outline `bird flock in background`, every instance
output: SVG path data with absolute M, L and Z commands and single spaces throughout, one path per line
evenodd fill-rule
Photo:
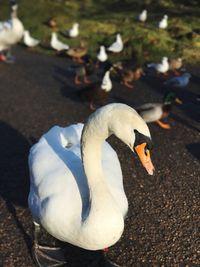
M 47 24 L 52 30 L 49 46 L 58 53 L 64 52 L 66 56 L 70 57 L 77 64 L 72 66 L 70 69 L 74 74 L 74 84 L 78 86 L 83 82 L 86 86 L 78 91 L 78 93 L 82 99 L 88 101 L 90 110 L 94 111 L 98 105 L 104 105 L 107 101 L 109 93 L 112 89 L 112 82 L 110 76 L 110 74 L 116 75 L 122 85 L 131 90 L 134 86 L 134 83 L 151 70 L 155 72 L 158 77 L 162 77 L 166 80 L 163 83 L 163 87 L 168 89 L 169 92 L 175 88 L 185 88 L 189 83 L 191 76 L 191 74 L 182 71 L 183 64 L 182 57 L 174 58 L 170 60 L 165 56 L 162 58 L 160 63 L 150 63 L 145 66 L 131 68 L 126 66 L 125 62 L 119 62 L 112 64 L 109 59 L 109 53 L 118 54 L 120 53 L 125 49 L 122 37 L 120 33 L 116 33 L 116 40 L 107 47 L 101 43 L 96 56 L 96 60 L 92 60 L 88 55 L 88 42 L 81 40 L 80 45 L 76 47 L 69 47 L 69 45 L 59 40 L 58 35 L 57 22 L 54 16 L 47 21 Z M 11 1 L 11 20 L 0 23 L 0 60 L 8 63 L 16 61 L 10 52 L 11 47 L 23 39 L 24 45 L 31 49 L 40 44 L 41 44 L 41 41 L 36 39 L 31 36 L 29 31 L 24 29 L 23 23 L 20 20 L 17 15 L 17 6 L 15 1 Z M 144 106 L 138 109 L 143 111 L 141 114 L 146 121 L 157 121 L 163 118 L 163 114 L 162 113 L 158 119 L 158 113 L 161 114 L 160 110 L 153 108 L 156 104 L 151 105 L 151 102 L 146 109 L 144 117 Z M 67 38 L 75 38 L 79 36 L 80 32 L 80 27 L 79 23 L 75 22 L 70 29 L 60 32 Z M 100 68 L 100 69 L 104 69 L 99 82 L 91 82 L 88 77 Z M 158 24 L 158 29 L 165 30 L 168 26 L 168 16 L 165 14 Z M 146 22 L 148 18 L 148 14 L 146 8 L 138 15 L 138 21 L 142 23 Z M 168 78 L 168 72 L 173 73 L 173 77 Z M 174 104 L 175 96 L 171 100 L 170 105 Z M 165 115 L 170 113 L 165 110 Z M 153 114 L 155 114 L 154 119 L 152 119 Z M 162 123 L 158 124 L 162 127 Z M 157 104 L 160 108 L 160 103 Z M 165 102 L 163 102 L 162 108 Z

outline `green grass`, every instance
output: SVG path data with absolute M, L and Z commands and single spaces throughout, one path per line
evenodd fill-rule
M 122 54 L 117 56 L 111 56 L 111 60 L 128 59 L 136 58 L 140 64 L 149 61 L 160 61 L 162 56 L 175 57 L 182 56 L 186 63 L 200 63 L 200 34 L 193 38 L 187 38 L 187 34 L 194 29 L 198 29 L 200 25 L 200 12 L 197 0 L 185 1 L 191 4 L 183 4 L 184 0 L 180 1 L 164 0 L 159 1 L 147 0 L 143 1 L 135 0 L 126 0 L 122 1 L 118 0 L 101 0 L 97 1 L 93 0 L 40 0 L 34 1 L 18 0 L 19 6 L 19 18 L 23 21 L 25 28 L 29 30 L 34 37 L 46 42 L 50 39 L 51 29 L 45 26 L 43 22 L 52 16 L 56 17 L 58 22 L 59 30 L 66 30 L 77 20 L 80 24 L 80 36 L 76 39 L 71 40 L 60 36 L 60 38 L 71 46 L 78 45 L 81 38 L 86 38 L 89 43 L 89 54 L 94 58 L 100 44 L 110 45 L 115 38 L 115 33 L 120 32 L 125 42 L 125 48 Z M 157 26 L 158 22 L 164 14 L 168 14 L 169 18 L 169 26 L 167 30 L 158 30 Z M 1 20 L 9 18 L 8 0 L 2 0 L 1 5 L 0 14 Z M 137 16 L 145 6 L 148 11 L 148 22 L 144 24 L 137 22 Z M 54 53 L 38 47 L 37 51 L 48 53 Z

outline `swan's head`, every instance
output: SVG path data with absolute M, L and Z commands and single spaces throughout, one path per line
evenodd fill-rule
M 131 150 L 137 154 L 142 164 L 148 173 L 148 174 L 153 175 L 154 168 L 152 162 L 151 163 L 150 151 L 152 148 L 152 142 L 150 132 L 148 127 L 144 120 L 143 120 L 135 110 L 128 106 L 124 104 L 111 104 L 101 108 L 108 111 L 108 129 L 110 133 L 115 135 L 126 144 L 130 147 Z

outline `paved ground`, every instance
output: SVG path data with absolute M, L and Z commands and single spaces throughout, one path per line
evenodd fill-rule
M 168 121 L 172 126 L 172 130 L 163 130 L 151 123 L 150 128 L 155 146 L 152 156 L 156 171 L 155 175 L 151 177 L 147 175 L 140 165 L 138 161 L 124 145 L 115 138 L 110 138 L 110 141 L 118 153 L 122 166 L 125 188 L 129 202 L 129 213 L 125 223 L 125 230 L 122 238 L 108 253 L 109 257 L 124 267 L 151 266 L 200 266 L 200 163 L 200 122 L 200 106 L 196 101 L 200 80 L 198 70 L 194 67 L 193 72 L 194 76 L 188 89 L 179 93 L 185 104 L 174 108 L 173 112 Z M 12 65 L 0 64 L 0 160 L 1 164 L 0 173 L 0 266 L 7 267 L 28 267 L 35 266 L 31 257 L 32 227 L 31 217 L 27 205 L 27 197 L 29 189 L 29 177 L 27 163 L 27 158 L 30 146 L 46 131 L 55 124 L 63 126 L 76 122 L 84 121 L 90 113 L 87 104 L 81 103 L 76 95 L 77 88 L 72 84 L 72 78 L 67 71 L 67 67 L 71 62 L 65 58 L 51 57 L 34 54 L 19 47 L 14 50 L 17 57 L 17 63 Z M 132 106 L 149 101 L 160 101 L 164 90 L 160 82 L 147 75 L 144 80 L 138 83 L 135 89 L 130 91 L 120 86 L 115 82 L 108 102 L 126 102 Z M 68 245 L 69 266 L 84 267 L 88 266 L 83 252 Z

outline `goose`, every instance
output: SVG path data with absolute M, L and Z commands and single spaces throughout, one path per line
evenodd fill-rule
M 82 88 L 78 93 L 83 100 L 89 101 L 89 107 L 91 111 L 94 111 L 96 109 L 94 105 L 95 104 L 97 104 L 104 105 L 108 97 L 109 93 L 112 89 L 112 82 L 110 78 L 110 73 L 113 69 L 113 67 L 112 66 L 109 70 L 105 71 L 102 81 L 100 83 L 98 82 L 92 84 L 87 86 L 87 87 Z
M 161 29 L 166 29 L 168 25 L 168 16 L 166 15 L 165 14 L 160 22 L 159 21 L 158 28 Z
M 124 229 L 124 219 L 127 213 L 128 207 L 128 202 L 124 190 L 122 173 L 118 157 L 116 153 L 110 145 L 105 141 L 109 136 L 113 134 L 125 143 L 132 151 L 136 153 L 149 175 L 153 175 L 154 167 L 151 161 L 150 152 L 152 145 L 150 132 L 146 124 L 136 111 L 127 105 L 118 103 L 113 103 L 100 108 L 95 112 L 91 114 L 85 124 L 74 124 L 64 128 L 63 127 L 55 126 L 42 136 L 38 142 L 31 148 L 29 156 L 30 184 L 30 191 L 28 199 L 29 207 L 31 211 L 35 228 L 33 252 L 38 265 L 42 267 L 42 257 L 45 253 L 45 260 L 50 259 L 58 264 L 59 259 L 52 258 L 52 248 L 42 247 L 38 241 L 38 235 L 40 230 L 40 226 L 44 227 L 50 235 L 62 241 L 84 249 L 96 251 L 112 246 L 120 239 Z M 59 248 L 53 250 L 59 252 Z
M 70 47 L 66 44 L 65 44 L 59 40 L 58 39 L 57 34 L 56 32 L 52 32 L 51 37 L 50 44 L 53 49 L 59 52 L 59 51 L 68 50 L 69 48 Z
M 144 10 L 139 14 L 138 19 L 140 22 L 145 22 L 147 19 L 147 10 Z
M 189 83 L 191 77 L 192 77 L 190 73 L 185 73 L 180 76 L 171 78 L 163 83 L 166 86 L 170 86 L 176 88 L 185 88 Z
M 32 37 L 31 36 L 29 31 L 27 30 L 25 30 L 24 33 L 24 40 L 23 38 L 24 44 L 28 47 L 33 47 L 37 46 L 40 42 L 40 41 Z
M 166 129 L 170 129 L 171 127 L 170 125 L 162 122 L 161 119 L 162 119 L 166 118 L 169 114 L 172 108 L 173 103 L 175 102 L 179 104 L 182 104 L 182 101 L 178 98 L 177 98 L 175 93 L 173 92 L 168 92 L 164 95 L 163 102 L 164 103 L 147 103 L 135 108 L 137 111 L 144 120 L 144 121 L 148 123 L 152 122 L 156 122 L 161 128 Z
M 15 5 L 11 5 L 11 20 L 6 22 L 2 22 L 0 28 L 0 53 L 3 54 L 5 50 L 7 53 L 5 57 L 5 59 L 9 61 L 13 61 L 10 50 L 12 46 L 16 44 L 22 39 L 24 31 L 24 27 L 22 23 L 18 17 L 17 16 L 17 11 L 18 7 L 15 3 Z
M 123 42 L 120 34 L 117 34 L 116 36 L 116 40 L 112 45 L 107 48 L 107 50 L 114 53 L 118 53 L 122 51 L 123 49 Z
M 147 67 L 152 68 L 153 68 L 159 73 L 165 74 L 169 69 L 169 64 L 168 59 L 167 57 L 163 57 L 161 63 L 155 64 L 157 63 L 153 63 L 147 64 Z
M 97 57 L 98 61 L 103 62 L 107 61 L 108 57 L 107 53 L 106 52 L 105 46 L 101 45 L 100 47 L 99 54 L 98 52 Z

